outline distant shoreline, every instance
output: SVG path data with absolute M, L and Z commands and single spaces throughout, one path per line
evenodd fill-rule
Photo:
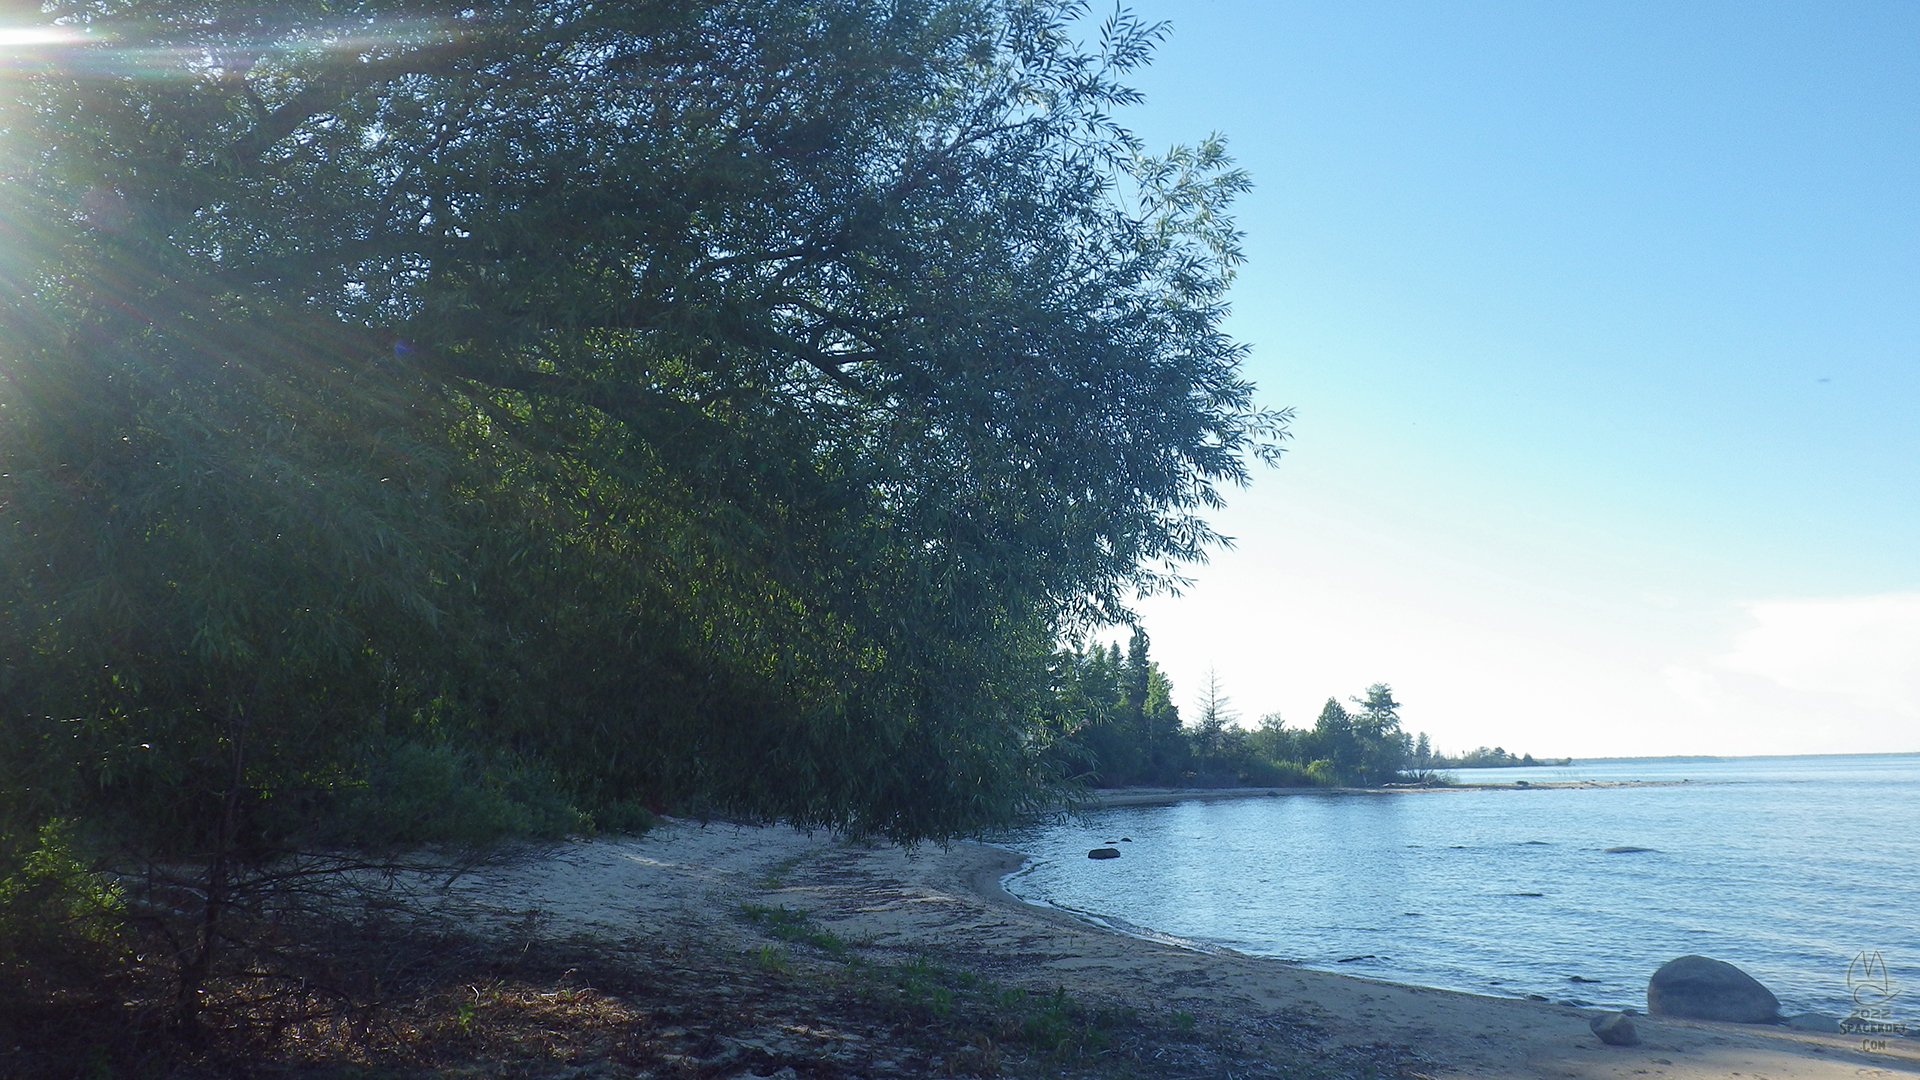
M 1175 804 L 1183 802 L 1205 802 L 1301 795 L 1383 795 L 1433 792 L 1501 790 L 1518 791 L 1675 786 L 1690 784 L 1692 780 L 1570 780 L 1566 781 L 1529 781 L 1412 785 L 1388 787 L 1305 787 L 1171 788 L 1115 788 L 1093 789 L 1088 805 L 1094 808 Z

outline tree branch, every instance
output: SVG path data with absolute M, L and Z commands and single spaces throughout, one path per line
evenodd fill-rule
M 348 61 L 316 76 L 289 99 L 268 112 L 250 131 L 231 142 L 219 156 L 243 175 L 249 174 L 261 155 L 313 117 L 324 112 L 351 92 L 366 89 L 405 75 L 445 73 L 449 62 L 479 50 L 482 44 L 471 35 L 448 42 L 414 49 L 400 55 L 373 61 Z

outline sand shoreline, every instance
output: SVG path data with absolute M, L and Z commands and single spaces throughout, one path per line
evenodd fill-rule
M 1434 1078 L 1716 1078 L 1734 1076 L 1805 1080 L 1868 1076 L 1920 1076 L 1920 1040 L 1889 1038 L 1881 1050 L 1865 1051 L 1860 1037 L 1823 1036 L 1778 1029 L 1641 1018 L 1642 1046 L 1602 1046 L 1586 1028 L 1593 1010 L 1393 984 L 1219 950 L 1203 951 L 1102 928 L 1068 912 L 1029 905 L 1007 892 L 1001 883 L 1028 860 L 1019 853 L 977 842 L 908 850 L 850 843 L 788 829 L 668 822 L 643 838 L 578 842 L 468 874 L 441 901 L 474 925 L 522 925 L 535 910 L 556 938 L 590 936 L 603 941 L 678 939 L 745 951 L 765 944 L 740 917 L 743 903 L 806 909 L 817 922 L 880 961 L 932 955 L 1007 982 L 1128 1005 L 1146 1012 L 1192 1014 L 1245 1033 L 1247 1039 L 1311 1037 L 1325 1054 L 1385 1044 L 1404 1048 L 1421 1063 L 1412 1075 Z

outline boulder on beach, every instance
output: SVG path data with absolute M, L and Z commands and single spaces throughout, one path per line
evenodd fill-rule
M 1120 851 L 1114 847 L 1102 847 L 1093 849 L 1088 852 L 1088 859 L 1115 859 L 1120 857 Z
M 1698 955 L 1688 955 L 1667 962 L 1656 971 L 1648 985 L 1648 1011 L 1651 1015 L 1724 1022 L 1759 1024 L 1777 1022 L 1780 1017 L 1778 999 L 1758 981 L 1732 964 Z
M 1638 1044 L 1640 1040 L 1634 1025 L 1627 1014 L 1619 1012 L 1609 1012 L 1591 1018 L 1589 1022 L 1590 1031 L 1606 1045 L 1629 1046 Z

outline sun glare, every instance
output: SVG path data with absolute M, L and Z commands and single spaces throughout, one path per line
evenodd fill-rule
M 0 26 L 0 50 L 51 44 L 60 44 L 82 40 L 82 35 L 66 28 L 50 27 L 9 28 Z

